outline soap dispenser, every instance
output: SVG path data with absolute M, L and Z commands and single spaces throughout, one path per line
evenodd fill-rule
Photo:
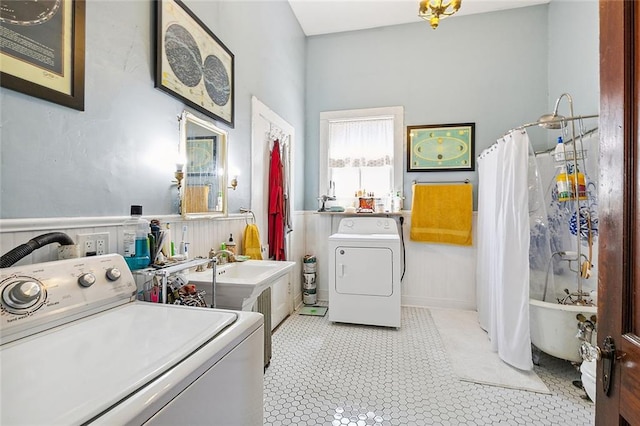
M 228 241 L 226 244 L 227 250 L 233 253 L 234 257 L 237 253 L 237 251 L 236 244 L 233 239 L 233 235 L 231 233 Z

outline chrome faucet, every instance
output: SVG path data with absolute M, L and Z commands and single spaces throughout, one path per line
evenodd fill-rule
M 209 252 L 209 259 L 212 259 L 211 260 L 208 265 L 208 269 L 209 268 L 213 267 L 213 263 L 219 259 L 220 259 L 220 256 L 225 255 L 228 257 L 228 261 L 231 262 L 235 262 L 235 254 L 229 250 L 223 249 L 217 251 L 212 248 Z

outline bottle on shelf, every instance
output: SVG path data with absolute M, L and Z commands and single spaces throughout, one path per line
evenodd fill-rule
M 565 148 L 564 144 L 563 139 L 560 135 L 557 139 L 557 144 L 554 151 L 554 158 L 556 162 L 564 162 L 565 160 Z
M 579 200 L 586 200 L 587 198 L 586 183 L 586 179 L 584 174 L 576 167 L 577 176 L 575 178 L 575 182 L 572 178 L 573 188 L 573 192 L 575 198 L 576 194 Z M 575 188 L 576 182 L 577 184 L 577 188 Z
M 136 205 L 132 205 L 130 209 L 131 217 L 124 222 L 123 227 L 123 255 L 127 264 L 131 270 L 142 269 L 150 265 L 149 244 L 149 238 L 150 224 L 147 220 L 142 218 L 142 206 Z
M 566 165 L 562 165 L 558 174 L 556 177 L 556 183 L 558 194 L 558 201 L 568 201 L 574 198 L 573 195 L 573 180 L 572 176 L 567 173 Z
M 222 191 L 219 191 L 217 197 L 216 211 L 222 211 L 223 209 L 223 200 Z

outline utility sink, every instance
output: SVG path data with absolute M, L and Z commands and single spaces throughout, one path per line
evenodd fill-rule
M 270 285 L 276 280 L 289 272 L 294 266 L 296 262 L 284 261 L 254 260 L 249 260 L 242 262 L 237 262 L 216 266 L 215 291 L 216 307 L 224 309 L 245 310 L 250 310 L 257 297 Z M 186 277 L 188 282 L 205 291 L 209 298 L 213 292 L 212 285 L 213 275 L 212 268 L 204 271 L 188 273 Z

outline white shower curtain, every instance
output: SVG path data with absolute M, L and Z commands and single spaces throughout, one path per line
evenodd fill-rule
M 525 130 L 515 130 L 504 136 L 492 147 L 484 151 L 478 159 L 479 177 L 478 216 L 478 241 L 477 293 L 479 320 L 481 325 L 488 333 L 493 350 L 498 352 L 501 359 L 514 367 L 524 370 L 532 370 L 531 347 L 529 325 L 529 265 L 528 160 L 529 138 Z

